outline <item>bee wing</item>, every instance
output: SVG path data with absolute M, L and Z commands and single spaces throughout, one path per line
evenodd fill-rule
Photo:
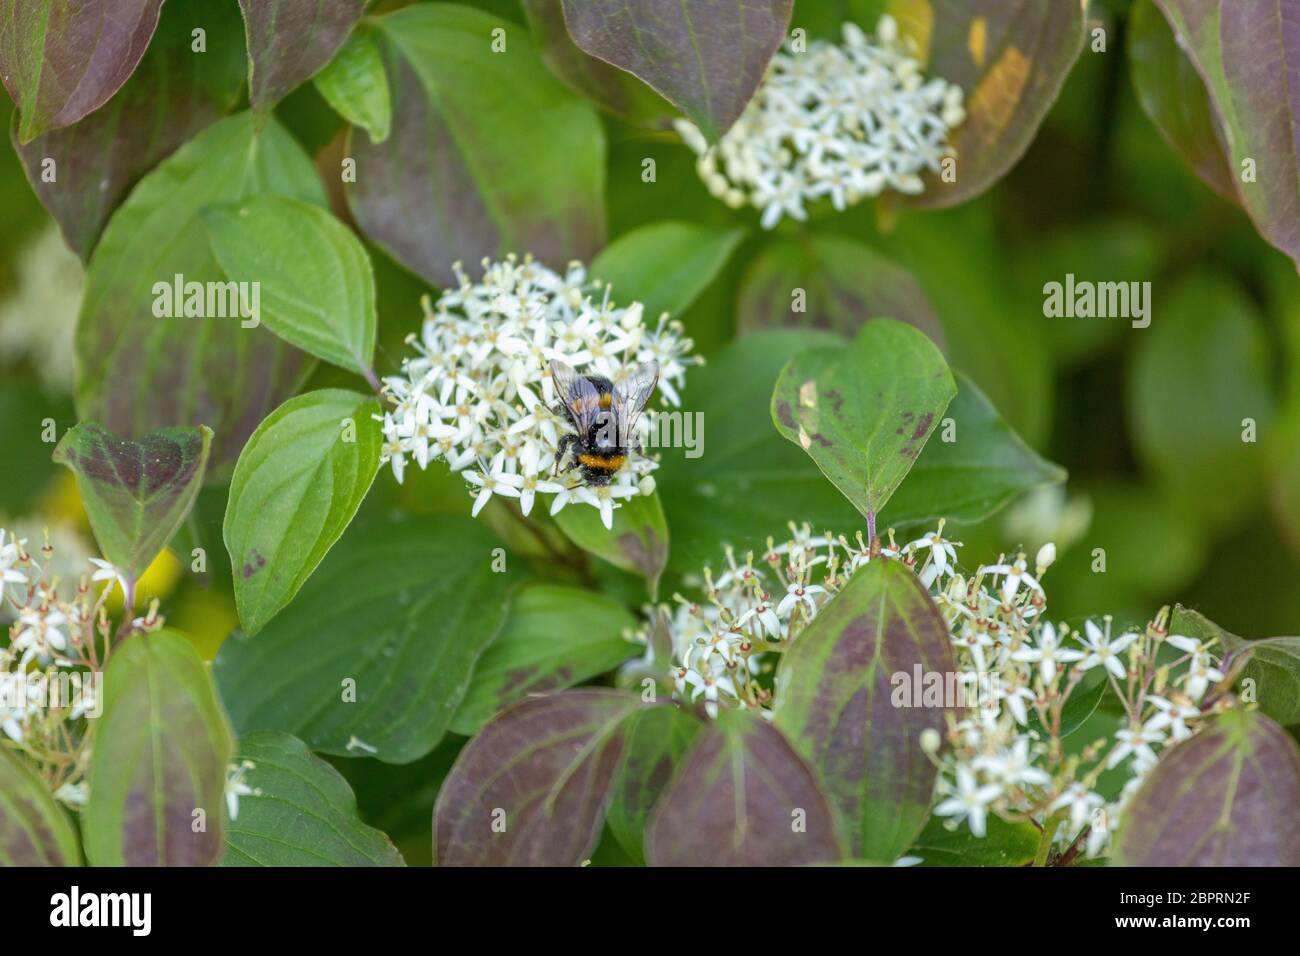
M 568 409 L 579 433 L 586 435 L 599 412 L 599 392 L 591 382 L 566 363 L 557 359 L 550 362 L 550 370 L 556 387 L 557 397 Z
M 630 435 L 642 410 L 656 387 L 659 375 L 659 367 L 656 360 L 638 364 L 626 378 L 615 386 L 613 403 L 624 435 Z

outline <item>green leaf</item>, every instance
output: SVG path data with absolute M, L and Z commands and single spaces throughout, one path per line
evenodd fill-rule
M 938 76 L 963 88 L 967 117 L 949 139 L 957 154 L 957 176 L 950 183 L 930 174 L 925 192 L 911 201 L 925 207 L 949 207 L 979 195 L 1008 172 L 1023 157 L 1083 48 L 1085 36 L 1084 3 L 1043 0 L 902 0 L 897 11 L 900 33 L 915 42 L 927 76 Z
M 566 507 L 554 516 L 554 520 L 567 537 L 580 547 L 621 569 L 646 578 L 652 599 L 656 593 L 660 576 L 667 562 L 669 550 L 669 529 L 658 494 L 638 495 L 621 500 L 621 506 L 613 511 L 613 526 L 607 530 L 597 509 L 588 506 Z
M 859 520 L 855 511 L 823 476 L 809 458 L 766 425 L 776 376 L 790 357 L 809 347 L 834 346 L 839 340 L 822 332 L 759 332 L 732 344 L 701 368 L 692 369 L 682 396 L 682 409 L 700 414 L 708 427 L 703 472 L 695 462 L 676 455 L 666 455 L 655 477 L 673 538 L 671 566 L 675 571 L 698 574 L 704 565 L 720 561 L 724 542 L 741 549 L 763 549 L 767 536 L 783 533 L 787 520 L 808 521 L 816 528 L 849 531 Z
M 240 24 L 234 18 L 210 17 L 210 0 L 168 0 L 151 43 L 132 76 L 106 104 L 70 126 L 47 132 L 26 144 L 20 144 L 17 121 L 11 126 L 11 138 L 32 188 L 59 225 L 68 244 L 85 262 L 110 216 L 142 175 L 198 132 L 237 105 L 247 71 Z M 192 50 L 192 30 L 201 26 L 207 31 L 208 52 L 197 56 Z M 58 177 L 51 183 L 46 175 L 45 160 L 52 160 Z
M 493 553 L 500 542 L 480 524 L 464 518 L 392 516 L 355 523 L 291 602 L 255 639 L 235 632 L 223 644 L 213 667 L 238 732 L 280 730 L 303 739 L 313 750 L 347 756 L 374 756 L 388 763 L 409 763 L 427 753 L 440 741 L 470 684 L 475 663 L 506 620 L 509 594 L 518 576 L 492 571 Z
M 1208 728 L 1164 752 L 1126 809 L 1109 864 L 1121 866 L 1300 866 L 1300 750 L 1283 729 L 1257 712 L 1229 711 L 1216 718 Z
M 499 714 L 463 750 L 439 793 L 434 813 L 434 859 L 442 866 L 574 866 L 584 861 L 596 845 L 623 746 L 622 725 L 640 707 L 637 697 L 609 690 L 583 689 L 526 699 Z
M 626 853 L 638 864 L 645 864 L 644 847 L 647 822 L 653 808 L 671 781 L 677 768 L 683 764 L 704 723 L 676 705 L 644 708 L 628 718 L 625 728 L 626 742 L 621 762 L 614 776 L 613 791 L 606 822 L 610 831 Z
M 632 75 L 582 51 L 573 41 L 564 20 L 561 0 L 523 0 L 523 9 L 542 58 L 546 64 L 557 77 L 576 92 L 594 101 L 602 108 L 630 122 L 641 125 L 664 125 L 674 112 L 671 106 L 646 85 Z
M 1300 222 L 1295 214 L 1300 197 L 1300 145 L 1295 134 L 1300 108 L 1295 81 L 1295 64 L 1300 58 L 1300 36 L 1287 0 L 1259 0 L 1253 3 L 1225 3 L 1220 0 L 1157 0 L 1183 48 L 1204 81 L 1226 149 L 1226 156 L 1238 196 L 1263 238 L 1300 264 Z
M 238 204 L 210 207 L 202 213 L 216 258 L 228 278 L 259 287 L 260 320 L 274 333 L 291 344 L 329 362 L 364 375 L 371 374 L 376 333 L 375 286 L 369 256 L 356 236 L 327 210 L 299 200 L 263 195 Z
M 353 125 L 366 129 L 373 143 L 381 143 L 388 138 L 393 120 L 389 86 L 377 45 L 371 31 L 359 26 L 330 62 L 314 79 L 315 86 L 331 107 Z
M 1222 139 L 1205 84 L 1192 62 L 1179 46 L 1172 30 L 1153 0 L 1136 0 L 1129 16 L 1128 27 L 1128 54 L 1133 85 L 1143 109 L 1164 139 L 1185 158 L 1201 178 L 1221 195 L 1233 202 L 1238 201 L 1234 177 L 1227 164 Z
M 884 511 L 884 523 L 895 525 L 929 521 L 943 517 L 962 522 L 974 522 L 986 518 L 1026 491 L 1063 482 L 1066 476 L 1065 470 L 1043 459 L 1024 443 L 971 380 L 959 372 L 955 374 L 957 393 L 941 422 L 939 439 L 929 442 Z
M 363 823 L 358 815 L 354 792 L 340 773 L 309 750 L 303 742 L 287 734 L 259 730 L 241 739 L 236 761 L 252 763 L 244 769 L 242 781 L 255 792 L 238 798 L 237 816 L 227 822 L 225 852 L 221 863 L 226 866 L 404 866 L 402 857 L 386 834 Z
M 84 423 L 69 429 L 54 451 L 54 460 L 69 467 L 77 476 L 78 489 L 103 556 L 132 580 L 138 579 L 155 557 L 165 548 L 190 511 L 201 486 L 208 458 L 212 433 L 207 427 L 162 429 L 148 434 L 138 441 L 121 440 L 96 423 Z
M 311 392 L 288 401 L 265 419 L 250 438 L 236 465 L 223 526 L 223 537 L 232 562 L 235 596 L 241 624 L 249 636 L 256 634 L 293 598 L 352 520 L 378 472 L 383 434 L 373 416 L 380 412 L 377 400 L 354 392 L 330 389 Z
M 246 440 L 263 417 L 297 389 L 310 365 L 308 357 L 284 344 L 266 329 L 245 327 L 240 316 L 199 318 L 185 315 L 186 293 L 173 302 L 176 275 L 185 283 L 221 283 L 223 296 L 203 296 L 231 313 L 223 275 L 213 255 L 199 213 L 204 207 L 260 194 L 286 195 L 326 205 L 325 193 L 308 156 L 272 117 L 258 135 L 252 114 L 245 112 L 215 123 L 148 174 L 114 214 L 90 262 L 77 331 L 77 408 L 82 420 L 97 420 L 116 434 L 137 435 L 167 425 L 207 424 L 214 432 L 208 481 L 224 481 Z M 160 318 L 155 309 L 173 314 Z
M 346 153 L 357 160 L 357 181 L 346 185 L 348 204 L 361 230 L 413 272 L 438 285 L 455 285 L 453 262 L 475 263 L 510 252 L 534 254 L 540 262 L 558 266 L 572 259 L 589 260 L 603 243 L 605 138 L 596 112 L 550 76 L 524 31 L 472 8 L 442 3 L 407 6 L 374 20 L 394 105 L 392 133 L 382 145 L 362 141 L 352 132 Z M 493 30 L 505 30 L 506 50 L 493 52 Z
M 1273 637 L 1239 642 L 1231 648 L 1235 653 L 1234 660 L 1244 659 L 1245 663 L 1239 682 L 1253 681 L 1253 697 L 1262 712 L 1280 724 L 1288 727 L 1300 724 L 1300 637 Z
M 5 746 L 0 746 L 0 866 L 9 867 L 52 866 L 80 866 L 82 862 L 77 830 L 67 813 L 55 800 L 40 777 L 25 763 L 23 758 Z
M 825 348 L 800 353 L 790 360 L 781 374 L 772 395 L 772 417 L 781 435 L 803 448 L 823 472 L 871 524 L 915 462 L 956 391 L 956 384 L 940 352 L 922 333 L 902 323 L 882 319 L 865 324 L 849 347 Z
M 1008 823 L 995 815 L 990 815 L 987 820 L 987 832 L 983 838 L 976 837 L 965 827 L 948 828 L 948 818 L 932 816 L 908 853 L 921 858 L 920 866 L 971 867 L 995 866 L 1006 867 L 1024 866 L 1034 860 L 1040 838 L 1039 830 L 1030 822 Z
M 915 671 L 951 676 L 956 669 L 947 627 L 940 613 L 914 573 L 896 561 L 878 559 L 859 570 L 798 637 L 780 662 L 776 685 L 775 722 L 807 761 L 840 814 L 855 855 L 869 860 L 894 860 L 914 842 L 929 816 L 936 769 L 920 749 L 920 735 L 925 729 L 944 730 L 944 715 L 953 709 L 940 706 L 894 706 L 892 676 L 901 673 L 911 678 Z
M 607 247 L 590 265 L 589 274 L 612 287 L 612 298 L 625 305 L 637 300 L 644 304 L 645 318 L 651 325 L 665 312 L 678 319 L 719 274 L 744 237 L 743 229 L 724 230 L 682 222 L 659 222 L 627 233 Z
M 249 59 L 250 104 L 254 110 L 268 110 L 295 88 L 325 66 L 344 42 L 364 12 L 365 0 L 238 0 L 246 25 Z
M 0 77 L 20 112 L 19 141 L 26 144 L 48 130 L 69 126 L 103 105 L 129 78 L 142 57 L 157 26 L 163 0 L 0 0 L 0 21 L 5 24 L 0 40 Z
M 1177 604 L 1170 619 L 1169 633 L 1192 637 L 1207 643 L 1217 640 L 1228 666 L 1223 669 L 1235 677 L 1235 684 L 1246 703 L 1257 703 L 1263 713 L 1283 726 L 1300 725 L 1300 637 L 1278 637 L 1248 640 L 1225 630 L 1195 610 Z
M 1269 344 L 1256 308 L 1234 282 L 1204 270 L 1185 279 L 1165 295 L 1159 320 L 1141 332 L 1129 371 L 1127 407 L 1136 451 L 1184 512 L 1213 527 L 1226 524 L 1256 504 L 1261 492 L 1265 461 L 1259 444 L 1242 440 L 1249 418 L 1261 432 L 1273 418 L 1274 400 L 1269 387 Z
M 88 778 L 89 798 L 82 820 L 87 857 L 94 866 L 208 865 L 221 857 L 224 823 L 224 785 L 233 747 L 230 729 L 204 663 L 184 636 L 169 630 L 131 635 L 114 649 L 104 675 L 104 709 L 96 727 Z M 203 812 L 204 828 L 193 827 L 198 810 Z
M 741 331 L 782 327 L 815 328 L 852 338 L 869 319 L 888 316 L 915 326 L 941 346 L 944 341 L 941 324 L 925 292 L 907 270 L 858 241 L 832 235 L 815 235 L 805 238 L 773 241 L 754 259 L 743 279 L 737 311 Z
M 562 0 L 564 17 L 573 40 L 585 52 L 637 76 L 684 112 L 709 140 L 716 140 L 738 119 L 766 73 L 769 61 L 783 42 L 794 0 L 679 0 L 634 4 L 613 0 Z
M 471 737 L 498 712 L 525 696 L 564 689 L 603 674 L 641 652 L 642 648 L 624 637 L 638 622 L 623 606 L 605 595 L 578 588 L 551 585 L 525 587 L 513 600 L 505 626 L 477 662 L 471 683 L 451 723 L 451 731 Z
M 699 737 L 692 752 L 654 810 L 646 832 L 646 857 L 651 866 L 789 866 L 836 862 L 845 855 L 838 838 L 833 810 L 813 774 L 777 729 L 756 714 L 725 710 Z

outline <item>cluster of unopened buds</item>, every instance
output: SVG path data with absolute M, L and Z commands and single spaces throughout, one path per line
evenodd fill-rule
M 383 413 L 384 455 L 399 483 L 409 458 L 422 469 L 439 459 L 472 485 L 475 516 L 495 496 L 516 499 L 524 516 L 530 512 L 538 495 L 551 496 L 550 511 L 553 515 L 571 502 L 597 507 L 607 528 L 621 500 L 654 492 L 653 472 L 659 463 L 632 445 L 625 464 L 606 485 L 586 483 L 569 455 L 558 470 L 562 438 L 570 428 L 557 406 L 561 399 L 550 371 L 551 361 L 562 361 L 582 375 L 599 375 L 618 386 L 642 363 L 657 362 L 659 396 L 677 406 L 687 367 L 699 360 L 688 357 L 693 343 L 666 314 L 648 327 L 640 302 L 616 308 L 608 285 L 588 279 L 584 266 L 573 262 L 563 275 L 531 260 L 512 257 L 496 262 L 484 260 L 482 281 L 472 282 L 457 264 L 458 286 L 442 294 L 434 304 L 424 299 L 425 317 L 420 335 L 407 339 L 417 354 L 403 361 L 402 374 L 384 380 L 392 407 Z M 648 408 L 636 423 L 638 437 L 652 433 L 655 412 Z
M 795 38 L 773 57 L 767 76 L 737 122 L 713 145 L 686 119 L 675 124 L 685 143 L 698 154 L 697 171 L 713 195 L 736 208 L 750 205 L 762 211 L 762 226 L 772 229 L 783 216 L 805 220 L 807 205 L 827 198 L 838 211 L 889 189 L 912 195 L 924 191 L 923 171 L 940 172 L 943 160 L 955 154 L 948 142 L 951 131 L 965 119 L 962 88 L 939 78 L 924 80 L 920 61 L 911 54 L 892 17 L 882 16 L 872 37 L 852 23 L 842 25 L 843 44 L 817 40 L 803 49 Z
M 937 529 L 899 546 L 890 531 L 886 544 L 873 551 L 862 536 L 815 535 L 809 526 L 792 524 L 785 542 L 769 539 L 764 553 L 737 555 L 728 547 L 720 574 L 704 568 L 699 600 L 675 595 L 677 606 L 668 625 L 674 653 L 670 675 L 678 700 L 702 703 L 711 717 L 722 707 L 748 708 L 771 717 L 771 681 L 760 679 L 775 666 L 771 652 L 791 644 L 860 567 L 873 560 L 897 560 L 912 568 L 933 598 L 947 625 L 963 692 L 959 707 L 950 713 L 946 735 L 930 730 L 919 743 L 939 769 L 937 814 L 983 838 L 990 813 L 1010 822 L 1028 820 L 1051 832 L 1051 844 L 1061 856 L 1104 854 L 1127 802 L 1164 747 L 1197 733 L 1204 717 L 1238 705 L 1225 689 L 1220 652 L 1195 637 L 1167 633 L 1167 609 L 1142 629 L 1116 632 L 1110 617 L 1084 621 L 1078 629 L 1048 621 L 1042 577 L 1055 559 L 1055 547 L 1045 545 L 1032 562 L 1022 553 L 962 574 L 956 561 L 960 543 L 945 538 L 943 521 Z M 1124 716 L 1114 734 L 1070 751 L 1061 740 L 1075 729 L 1064 709 L 1077 695 L 1102 694 L 1107 683 Z M 1120 787 L 1099 788 L 1099 778 L 1109 770 L 1127 777 Z

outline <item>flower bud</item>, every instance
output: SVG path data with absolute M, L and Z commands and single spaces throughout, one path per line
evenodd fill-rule
M 1056 561 L 1056 548 L 1054 543 L 1048 542 L 1041 547 L 1038 551 L 1035 559 L 1037 572 L 1040 574 L 1049 568 Z
M 927 728 L 921 733 L 920 740 L 920 744 L 923 751 L 928 754 L 933 754 L 937 752 L 941 745 L 941 738 L 939 732 L 933 728 Z

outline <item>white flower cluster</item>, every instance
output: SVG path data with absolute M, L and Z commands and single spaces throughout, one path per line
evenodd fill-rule
M 962 88 L 940 78 L 924 80 L 919 62 L 905 48 L 892 17 L 883 16 L 872 38 L 851 22 L 842 25 L 843 45 L 814 40 L 803 53 L 790 41 L 773 58 L 769 72 L 738 121 L 711 147 L 695 124 L 680 119 L 675 125 L 688 146 L 699 155 L 697 170 L 713 195 L 737 209 L 749 204 L 762 211 L 763 228 L 773 228 L 783 216 L 805 220 L 805 204 L 828 197 L 838 212 L 888 188 L 913 195 L 924 190 L 922 171 L 939 171 L 943 159 L 954 154 L 947 141 L 952 130 L 965 119 Z
M 394 406 L 383 415 L 384 455 L 400 483 L 408 456 L 422 468 L 440 458 L 475 487 L 475 516 L 494 495 L 518 499 L 523 514 L 528 515 L 538 494 L 554 495 L 549 509 L 553 515 L 572 501 L 597 507 L 607 528 L 621 499 L 653 492 L 656 461 L 632 450 L 628 464 L 605 486 L 586 485 L 574 467 L 554 475 L 560 438 L 570 426 L 556 409 L 559 399 L 548 366 L 553 359 L 563 361 L 582 374 L 602 375 L 618 386 L 639 363 L 654 360 L 659 366 L 658 391 L 669 404 L 677 405 L 687 366 L 699 360 L 686 357 L 693 344 L 665 313 L 654 328 L 646 326 L 640 302 L 618 309 L 610 299 L 610 286 L 588 280 L 584 266 L 573 262 L 563 276 L 531 260 L 511 256 L 500 262 L 485 261 L 482 281 L 472 283 L 457 264 L 458 288 L 445 292 L 433 306 L 426 297 L 422 333 L 407 340 L 419 354 L 404 360 L 402 374 L 385 379 L 385 388 Z M 649 435 L 655 413 L 648 408 L 636 425 L 641 435 Z
M 1114 633 L 1110 617 L 1074 628 L 1045 620 L 1046 598 L 1039 578 L 1055 556 L 1050 544 L 1040 552 L 1032 575 L 1023 554 L 1013 560 L 981 568 L 970 578 L 954 575 L 934 593 L 952 635 L 959 671 L 966 674 L 978 703 L 950 727 L 945 751 L 939 756 L 941 800 L 935 813 L 967 824 L 975 836 L 984 836 L 990 811 L 1007 820 L 1031 820 L 1048 833 L 1059 853 L 1098 856 L 1107 850 L 1127 804 L 1157 760 L 1161 749 L 1197 733 L 1205 717 L 1237 705 L 1235 697 L 1215 689 L 1225 677 L 1213 648 L 1193 637 L 1167 634 L 1167 610 L 1143 628 Z M 1096 685 L 1106 682 L 1123 710 L 1122 725 L 1108 738 L 1094 740 L 1072 755 L 1063 750 L 1061 738 L 1076 728 L 1063 725 L 1071 697 L 1106 692 Z M 1111 770 L 1127 778 L 1111 800 L 1099 792 L 1100 777 Z
M 934 732 L 921 744 L 939 766 L 937 814 L 968 825 L 975 837 L 986 835 L 988 814 L 1050 826 L 1057 851 L 1099 855 L 1106 850 L 1124 807 L 1164 746 L 1195 734 L 1203 717 L 1235 705 L 1235 698 L 1211 690 L 1225 677 L 1211 648 L 1193 638 L 1165 633 L 1165 612 L 1143 630 L 1112 634 L 1111 620 L 1085 621 L 1079 631 L 1047 622 L 1042 576 L 1056 558 L 1052 544 L 1040 549 L 1032 569 L 1023 553 L 963 576 L 955 561 L 960 543 L 944 538 L 942 521 L 936 530 L 898 547 L 892 539 L 874 555 L 862 536 L 814 535 L 808 525 L 790 525 L 791 537 L 779 545 L 771 538 L 763 555 L 726 553 L 726 565 L 720 576 L 704 569 L 701 602 L 681 597 L 670 626 L 674 657 L 671 673 L 678 699 L 703 700 L 708 715 L 716 716 L 720 706 L 747 707 L 770 717 L 771 682 L 758 679 L 772 668 L 767 651 L 789 645 L 860 567 L 872 560 L 898 560 L 913 568 L 937 604 L 947 624 L 969 708 L 949 724 L 947 748 Z M 1094 742 L 1070 756 L 1061 745 L 1063 710 L 1072 696 L 1103 680 L 1109 682 L 1127 717 L 1112 738 Z M 1117 769 L 1129 776 L 1115 800 L 1097 793 L 1100 774 Z
M 43 386 L 52 394 L 70 394 L 74 384 L 74 337 L 84 281 L 84 269 L 80 260 L 66 245 L 57 227 L 52 223 L 24 246 L 13 272 L 18 284 L 0 300 L 0 367 L 13 365 L 25 358 L 40 376 Z
M 110 643 L 110 626 L 105 607 L 109 595 L 121 579 L 116 569 L 106 561 L 89 557 L 90 572 L 82 575 L 72 598 L 61 595 L 59 578 L 48 571 L 61 565 L 47 536 L 39 561 L 26 549 L 27 541 L 0 528 L 0 604 L 8 621 L 8 646 L 0 649 L 0 729 L 5 739 L 2 744 L 22 753 L 49 783 L 56 798 L 76 806 L 85 797 L 84 776 L 88 754 L 81 717 L 97 712 L 95 674 L 103 670 Z M 131 623 L 146 631 L 162 625 L 154 605 L 149 614 Z M 75 675 L 75 684 L 66 679 Z

